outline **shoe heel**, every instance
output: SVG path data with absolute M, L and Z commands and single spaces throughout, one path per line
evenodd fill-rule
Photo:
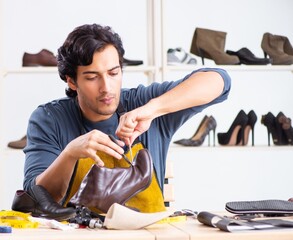
M 213 145 L 215 148 L 215 138 L 216 132 L 214 127 L 213 132 Z
M 179 144 L 185 146 L 198 146 L 202 145 L 207 135 L 208 137 L 208 146 L 210 146 L 210 131 L 215 131 L 217 124 L 216 120 L 212 117 L 214 116 L 207 117 L 209 116 L 205 116 L 202 120 L 194 135 L 191 138 L 187 139 L 183 139 L 175 141 L 174 142 L 175 144 Z
M 231 146 L 240 145 L 244 145 L 244 129 L 247 125 L 248 119 L 248 117 L 242 109 L 237 115 L 232 124 L 227 132 L 223 133 L 219 133 L 217 134 L 218 138 L 218 141 L 220 145 L 227 145 Z
M 199 48 L 198 51 L 202 61 L 202 65 L 204 65 L 204 51 L 203 50 Z

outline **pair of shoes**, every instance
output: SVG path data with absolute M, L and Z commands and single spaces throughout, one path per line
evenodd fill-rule
M 214 60 L 216 64 L 221 65 L 235 65 L 241 63 L 238 57 L 227 54 L 224 49 L 225 45 L 226 37 L 227 33 L 225 32 L 201 28 L 196 28 L 193 37 L 190 52 L 202 58 L 202 63 L 204 66 L 204 58 L 206 58 Z
M 238 57 L 240 61 L 240 64 L 253 65 L 266 65 L 271 63 L 271 59 L 265 58 L 259 58 L 254 55 L 248 48 L 241 48 L 241 49 L 235 52 L 230 50 L 227 50 L 226 53 L 230 55 L 234 55 Z
M 281 146 L 290 144 L 291 146 L 293 143 L 292 141 L 293 137 L 293 130 L 291 124 L 291 119 L 287 117 L 281 112 L 280 111 L 276 117 L 270 112 L 269 111 L 266 115 L 262 115 L 261 122 L 261 123 L 267 127 L 268 137 L 268 146 L 270 146 L 270 135 L 272 136 L 273 142 L 276 145 Z
M 257 120 L 257 117 L 254 111 L 252 110 L 247 114 L 242 110 L 240 110 L 233 122 L 228 131 L 223 133 L 218 133 L 218 141 L 220 145 L 234 146 L 238 145 L 242 146 L 247 145 L 249 137 L 250 131 L 252 132 L 252 146 L 254 146 L 254 127 Z
M 215 146 L 215 131 L 217 124 L 217 123 L 213 116 L 209 116 L 205 115 L 201 122 L 196 131 L 192 137 L 188 139 L 183 139 L 175 141 L 174 142 L 175 144 L 179 144 L 185 146 L 198 146 L 202 145 L 207 135 L 208 135 L 208 146 L 210 146 L 210 131 L 213 131 L 213 146 Z
M 143 61 L 141 60 L 131 60 L 124 58 L 123 59 L 123 66 L 135 66 L 142 65 L 143 63 Z
M 291 118 L 290 118 L 286 116 L 281 112 L 279 112 L 277 116 L 277 119 L 278 121 L 281 125 L 287 139 L 289 145 L 293 145 L 293 130 L 291 122 Z
M 38 53 L 34 54 L 27 53 L 25 52 L 23 56 L 22 62 L 22 66 L 57 66 L 57 59 L 55 55 L 51 52 L 49 50 L 43 49 Z
M 57 220 L 57 221 L 61 221 L 69 219 L 76 215 L 76 210 L 71 207 L 65 208 L 53 200 L 51 196 L 45 188 L 39 185 L 34 185 L 31 189 L 29 193 L 23 190 L 17 190 L 12 204 L 12 210 L 21 212 L 30 213 L 35 217 L 39 217 Z
M 266 32 L 268 33 L 264 33 L 261 44 L 261 46 L 264 52 L 265 57 L 269 56 L 272 60 L 272 64 L 275 65 L 288 65 L 293 64 L 293 48 L 288 38 L 284 36 L 277 35 L 273 35 L 273 34 Z
M 197 64 L 197 60 L 181 48 L 177 47 L 179 48 L 171 49 L 173 48 L 168 49 L 167 54 L 167 64 L 170 65 L 175 65 L 188 64 L 192 64 L 196 65 Z
M 8 145 L 8 147 L 16 149 L 22 149 L 26 146 L 27 142 L 27 139 L 26 134 L 25 136 L 18 140 L 9 142 Z

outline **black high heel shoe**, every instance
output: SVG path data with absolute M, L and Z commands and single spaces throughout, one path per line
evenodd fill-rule
M 208 146 L 210 146 L 210 131 L 213 131 L 213 146 L 215 146 L 215 131 L 217 124 L 217 123 L 213 116 L 207 117 L 209 116 L 204 116 L 198 128 L 195 133 L 191 138 L 187 139 L 183 139 L 175 141 L 174 142 L 175 144 L 179 144 L 185 146 L 198 146 L 202 145 L 207 135 L 208 135 Z
M 248 120 L 246 125 L 243 130 L 243 138 L 242 137 L 241 134 L 238 134 L 237 139 L 237 145 L 247 145 L 248 143 L 248 142 L 250 131 L 252 132 L 251 137 L 252 135 L 252 146 L 254 146 L 254 127 L 257 120 L 257 117 L 254 111 L 252 110 L 246 115 L 248 116 Z M 243 140 L 243 142 L 242 143 L 242 138 Z M 238 132 L 241 133 L 241 131 Z
M 288 144 L 288 140 L 286 138 L 281 125 L 278 121 L 276 117 L 270 112 L 269 111 L 266 115 L 262 115 L 261 122 L 261 123 L 267 127 L 268 137 L 268 146 L 270 146 L 270 135 L 272 135 L 273 143 L 276 145 L 286 145 Z
M 218 141 L 220 145 L 227 145 L 231 146 L 236 145 L 239 140 L 239 138 L 243 145 L 244 143 L 244 129 L 248 122 L 248 117 L 244 111 L 242 110 L 240 110 L 232 124 L 229 129 L 228 132 L 224 133 L 218 133 Z
M 286 137 L 288 142 L 288 144 L 293 145 L 293 129 L 291 123 L 291 118 L 286 117 L 282 112 L 278 112 L 280 113 L 277 116 L 277 121 L 280 123 Z

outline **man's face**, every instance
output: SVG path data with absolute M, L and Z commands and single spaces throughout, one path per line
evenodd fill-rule
M 83 114 L 87 119 L 95 122 L 98 121 L 105 120 L 111 117 L 116 110 L 119 103 L 122 80 L 122 71 L 119 62 L 119 58 L 117 50 L 111 45 L 107 45 L 101 52 L 94 52 L 92 64 L 87 66 L 78 66 L 77 71 L 77 80 L 76 84 L 70 79 L 67 81 L 70 88 L 77 91 L 78 101 Z

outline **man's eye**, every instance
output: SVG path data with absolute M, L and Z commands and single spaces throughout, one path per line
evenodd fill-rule
M 92 76 L 90 77 L 86 77 L 87 80 L 91 81 L 96 79 L 98 77 L 96 76 Z
M 118 72 L 110 72 L 109 75 L 114 76 L 118 75 Z

